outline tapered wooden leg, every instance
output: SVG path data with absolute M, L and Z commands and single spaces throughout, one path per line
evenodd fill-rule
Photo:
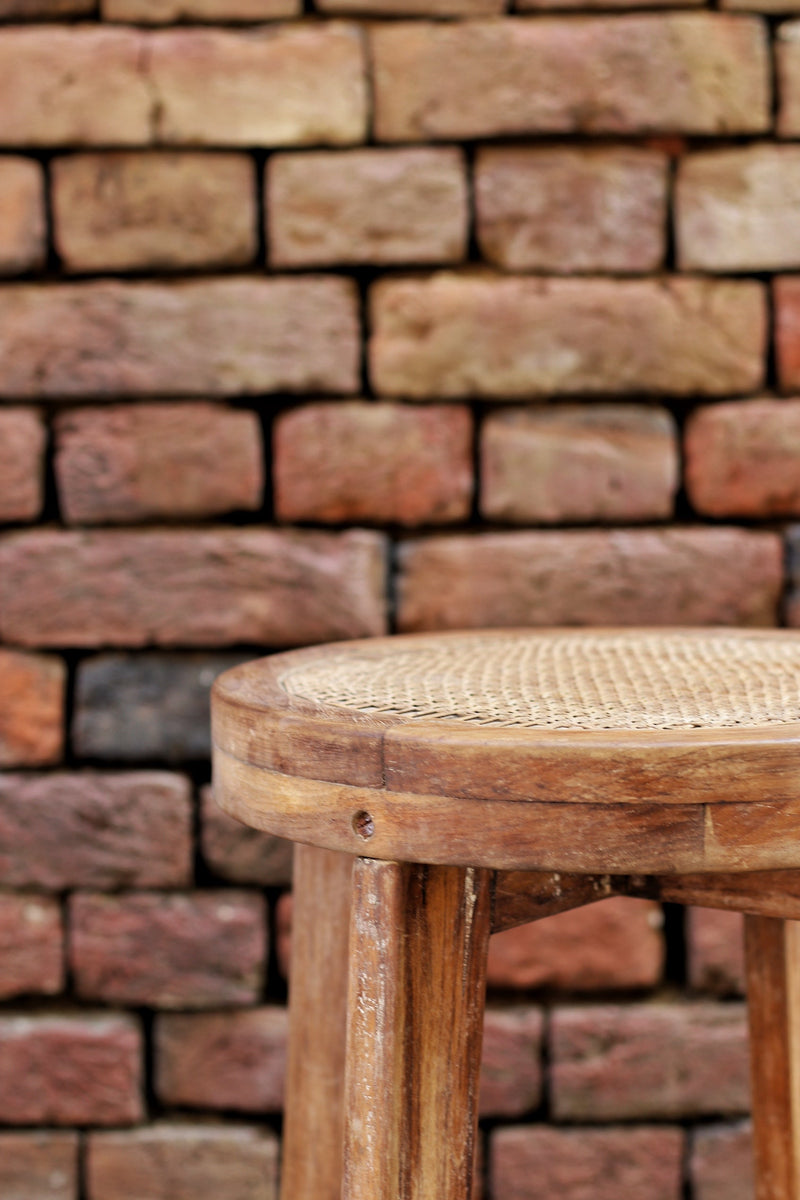
M 477 1102 L 490 914 L 489 871 L 380 862 L 363 859 L 354 868 L 346 1079 L 345 1180 L 342 1200 L 467 1200 L 470 1194 L 477 1120 Z
M 745 936 L 752 1075 L 756 1200 L 800 1200 L 800 922 L 748 915 L 745 920 Z
M 349 923 L 353 858 L 348 855 L 304 845 L 295 846 L 292 954 L 290 985 L 290 1024 L 281 1188 L 281 1200 L 340 1200 L 342 1181 L 343 1101 Z

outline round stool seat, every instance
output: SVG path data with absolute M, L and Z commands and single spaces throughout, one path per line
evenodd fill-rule
M 550 871 L 628 873 L 742 871 L 800 866 L 800 635 L 783 631 L 621 629 L 617 630 L 522 630 L 412 635 L 339 644 L 280 654 L 229 670 L 215 684 L 212 704 L 215 796 L 224 809 L 248 824 L 303 842 L 377 859 Z

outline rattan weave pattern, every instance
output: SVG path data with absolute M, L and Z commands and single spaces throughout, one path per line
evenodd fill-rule
M 577 630 L 556 633 L 516 632 L 421 638 L 405 644 L 401 638 L 375 647 L 353 645 L 287 669 L 279 677 L 280 686 L 291 696 L 321 704 L 402 719 L 444 720 L 494 727 L 564 730 L 626 730 L 748 727 L 800 721 L 800 641 L 777 631 L 774 635 L 692 631 L 595 633 Z

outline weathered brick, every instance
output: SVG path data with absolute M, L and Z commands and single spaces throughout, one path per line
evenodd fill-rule
M 65 668 L 63 660 L 55 657 L 30 654 L 0 648 L 0 767 L 45 765 L 59 760 L 63 747 L 65 711 Z
M 782 583 L 782 551 L 779 539 L 772 533 L 725 528 L 669 528 L 645 530 L 546 532 L 540 531 L 465 536 L 455 535 L 408 541 L 400 548 L 400 563 L 398 627 L 403 631 L 488 626 L 597 624 L 696 625 L 711 624 L 774 625 Z
M 602 394 L 640 393 L 721 395 L 757 389 L 764 380 L 765 294 L 756 281 L 711 281 L 699 279 L 639 280 L 514 278 L 441 272 L 426 278 L 385 279 L 372 286 L 371 376 L 378 393 L 392 397 L 429 398 L 481 397 L 507 399 L 580 392 Z
M 61 990 L 64 976 L 63 955 L 63 935 L 60 906 L 56 901 L 40 896 L 0 894 L 0 999 L 31 993 L 54 994 Z M 0 1195 L 6 1196 L 0 1185 Z M 0 1166 L 0 1182 L 2 1179 L 2 1166 Z
M 71 897 L 69 958 L 77 994 L 83 998 L 117 1004 L 146 1005 L 161 1008 L 201 1008 L 252 1004 L 257 1000 L 264 980 L 267 945 L 266 916 L 263 896 L 229 890 L 181 894 L 129 893 L 121 897 L 81 893 Z
M 41 165 L 36 161 L 19 157 L 3 156 L 0 160 L 0 274 L 16 274 L 42 265 L 46 254 L 46 229 L 44 203 L 44 178 Z M 0 20 L 3 15 L 0 7 Z
M 185 886 L 191 878 L 191 809 L 188 780 L 165 772 L 140 772 L 105 774 L 90 772 L 0 776 L 0 875 L 6 887 L 33 887 L 56 891 L 76 887 L 164 887 Z
M 308 391 L 355 392 L 358 382 L 358 322 L 353 282 L 343 278 L 306 276 L 302 278 L 229 278 L 169 283 L 102 281 L 55 286 L 29 285 L 0 288 L 0 397 L 101 397 L 259 394 L 274 391 Z
M 460 406 L 415 408 L 387 403 L 334 401 L 315 403 L 281 414 L 274 427 L 274 477 L 276 514 L 280 519 L 331 522 L 394 522 L 404 525 L 435 524 L 462 520 L 469 514 L 472 494 L 472 418 L 469 410 Z
M 752 145 L 689 155 L 679 163 L 676 191 L 676 230 L 679 262 L 682 268 L 709 271 L 772 270 L 800 266 L 800 232 L 797 227 L 796 215 L 800 197 L 800 147 L 775 145 Z
M 641 988 L 656 986 L 661 977 L 665 951 L 660 907 L 652 902 L 616 897 L 586 907 L 569 911 L 494 935 L 490 942 L 488 969 L 488 984 L 500 987 L 521 988 L 547 987 L 575 991 Z
M 792 20 L 781 24 L 776 31 L 776 59 L 779 107 L 777 118 L 777 131 L 780 136 L 796 136 L 800 131 L 800 20 Z
M 586 149 L 529 147 L 489 147 L 479 150 L 476 165 L 477 238 L 485 259 L 507 270 L 537 270 L 561 273 L 605 270 L 631 272 L 655 270 L 661 265 L 665 252 L 667 157 L 660 152 L 639 148 Z
M 157 140 L 169 144 L 272 146 L 357 143 L 365 138 L 367 114 L 366 69 L 362 38 L 357 27 L 334 22 L 290 25 L 237 32 L 226 30 L 175 30 L 150 36 L 149 76 L 160 105 L 156 119 Z
M 209 691 L 218 673 L 254 656 L 250 654 L 194 654 L 184 655 L 143 653 L 134 655 L 114 654 L 99 655 L 84 660 L 78 665 L 75 694 L 75 712 L 72 730 L 74 748 L 81 757 L 106 760 L 177 762 L 210 758 Z
M 775 280 L 773 285 L 775 308 L 775 333 L 778 382 L 782 391 L 789 391 L 800 388 L 800 276 L 787 276 Z
M 245 155 L 154 152 L 121 152 L 75 155 L 55 159 L 52 166 L 54 241 L 66 271 L 140 270 L 243 265 L 253 261 L 258 247 L 254 164 Z
M 505 0 L 316 0 L 316 8 L 323 12 L 331 14 L 366 14 L 378 16 L 410 15 L 429 16 L 463 16 L 467 17 L 501 15 L 505 10 Z
M 87 1151 L 87 1200 L 129 1200 L 135 1196 L 156 1200 L 215 1200 L 222 1195 L 227 1200 L 277 1200 L 278 1141 L 272 1131 L 237 1125 L 193 1125 L 182 1122 L 165 1122 L 129 1132 L 109 1132 L 90 1134 Z
M 765 398 L 703 407 L 692 413 L 685 433 L 686 485 L 690 501 L 696 510 L 704 515 L 759 517 L 800 515 L 800 399 L 776 400 Z
M 376 148 L 304 154 L 277 154 L 269 160 L 266 173 L 268 256 L 276 266 L 303 266 L 372 263 L 430 263 L 459 261 L 466 253 L 468 216 L 465 166 L 462 153 L 455 148 L 414 147 L 394 150 Z
M 376 634 L 384 631 L 382 537 L 359 529 L 333 535 L 253 528 L 191 531 L 66 532 L 45 530 L 8 535 L 0 541 L 0 629 L 4 637 L 24 644 L 89 646 L 108 645 L 226 645 L 245 642 L 286 645 Z
M 686 928 L 688 983 L 695 989 L 718 994 L 743 993 L 745 989 L 744 970 L 743 918 L 740 912 L 702 908 L 689 908 L 686 913 Z
M 480 1114 L 484 1116 L 518 1116 L 537 1108 L 541 1099 L 542 1087 L 541 1049 L 543 1030 L 543 1019 L 541 1010 L 529 1007 L 522 1008 L 496 1009 L 489 1007 L 486 1012 L 484 1024 L 479 1103 Z
M 750 1122 L 742 1122 L 731 1125 L 710 1125 L 696 1129 L 692 1134 L 689 1170 L 695 1200 L 752 1200 L 755 1192 L 753 1169 L 752 1138 Z
M 202 21 L 258 21 L 298 15 L 301 10 L 300 0 L 101 0 L 102 14 L 105 20 L 154 24 L 172 24 L 181 20 Z
M 491 1194 L 503 1200 L 530 1200 L 534 1184 L 537 1200 L 616 1200 L 623 1196 L 628 1200 L 679 1200 L 682 1194 L 682 1171 L 683 1133 L 679 1128 L 657 1127 L 558 1130 L 541 1126 L 522 1126 L 494 1130 L 490 1142 L 490 1178 Z
M 551 1019 L 551 1092 L 553 1112 L 557 1120 L 671 1119 L 722 1113 L 741 1114 L 749 1110 L 749 1068 L 745 1009 L 743 1005 L 706 1002 L 691 1004 L 646 1004 L 623 1007 L 597 1006 L 555 1010 Z
M 265 1007 L 236 1012 L 208 1014 L 171 1014 L 158 1017 L 156 1024 L 156 1091 L 162 1103 L 186 1108 L 213 1109 L 258 1113 L 279 1111 L 283 1105 L 286 1058 L 287 1014 L 285 1008 Z
M 43 499 L 43 487 L 45 432 L 40 415 L 32 410 L 20 408 L 0 409 L 0 521 L 20 521 L 34 519 L 41 510 Z
M 76 1200 L 78 1193 L 78 1136 L 76 1132 L 38 1132 L 0 1134 L 0 1193 L 4 1200 Z
M 392 141 L 439 138 L 473 138 L 509 134 L 568 132 L 626 133 L 659 130 L 693 133 L 758 132 L 768 129 L 770 96 L 766 29 L 759 18 L 705 13 L 669 13 L 564 20 L 514 18 L 446 24 L 400 22 L 371 30 L 375 85 L 375 126 L 378 139 Z
M 55 467 L 62 512 L 68 524 L 140 521 L 160 517 L 202 517 L 239 509 L 256 509 L 261 506 L 264 483 L 263 451 L 259 420 L 256 413 L 209 403 L 171 402 L 166 403 L 68 409 L 57 416 L 55 424 L 56 450 Z
M 272 886 L 289 884 L 292 874 L 292 843 L 244 825 L 225 814 L 214 801 L 211 786 L 203 789 L 201 795 L 201 845 L 204 858 L 211 869 L 222 878 L 236 883 Z
M 667 410 L 634 405 L 557 406 L 537 409 L 508 409 L 487 416 L 481 434 L 481 513 L 490 519 L 520 523 L 556 523 L 572 521 L 633 521 L 667 518 L 672 514 L 679 473 L 675 423 Z
M 48 19 L 91 14 L 97 6 L 97 0 L 0 0 L 0 20 L 25 20 Z
M 143 1046 L 139 1025 L 132 1017 L 84 1012 L 79 1015 L 41 1014 L 28 1016 L 8 1014 L 0 1015 L 0 1122 L 11 1124 L 88 1125 L 127 1125 L 143 1119 L 141 1067 Z

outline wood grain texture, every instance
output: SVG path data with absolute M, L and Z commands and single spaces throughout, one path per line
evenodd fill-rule
M 340 1200 L 343 1158 L 343 1102 L 350 902 L 353 858 L 315 847 L 295 846 L 293 932 L 290 990 L 290 1019 L 281 1194 L 283 1200 Z
M 625 886 L 628 876 L 567 874 L 562 872 L 496 871 L 493 880 L 492 933 L 498 932 L 592 903 L 622 893 L 616 889 Z
M 655 899 L 666 902 L 736 911 L 754 915 L 800 920 L 800 873 L 796 869 L 734 873 L 649 876 L 618 876 L 606 877 L 613 894 L 625 895 Z
M 755 1165 L 756 1169 L 756 1200 L 796 1200 L 800 1195 L 800 923 L 772 918 L 748 916 L 745 923 L 746 975 L 750 1033 Z
M 448 867 L 425 867 L 360 859 L 354 871 L 346 1083 L 345 1183 L 342 1200 L 465 1200 L 470 1194 L 477 1123 L 477 1101 L 490 915 L 489 872 Z

